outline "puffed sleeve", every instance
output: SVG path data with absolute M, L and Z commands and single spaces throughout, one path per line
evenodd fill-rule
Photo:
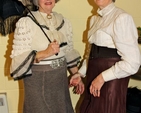
M 103 72 L 102 74 L 105 81 L 114 80 L 112 79 L 122 78 L 135 74 L 138 70 L 141 64 L 141 57 L 139 49 L 137 40 L 138 38 L 137 32 L 137 28 L 136 28 L 132 18 L 131 16 L 125 13 L 121 14 L 120 14 L 118 18 L 115 21 L 113 29 L 114 29 L 114 34 L 113 39 L 115 43 L 115 45 L 118 51 L 118 53 L 121 57 L 121 61 L 118 62 L 113 66 L 109 69 Z
M 74 49 L 73 45 L 73 41 L 72 36 L 73 35 L 72 30 L 72 26 L 69 20 L 65 19 L 65 23 L 67 24 L 67 31 L 66 29 L 67 34 L 66 37 L 67 35 L 66 39 L 67 37 L 67 42 L 68 44 L 64 52 L 65 52 L 65 56 L 67 61 L 67 67 L 69 68 L 73 68 L 71 67 L 77 66 L 77 65 L 80 61 L 81 57 L 78 51 Z
M 32 34 L 30 24 L 31 23 L 27 20 L 31 19 L 27 17 L 23 18 L 21 18 L 16 24 L 16 28 L 14 32 L 14 38 L 12 48 L 11 58 L 13 58 L 13 57 L 21 54 L 27 51 L 31 51 L 31 44 L 32 40 L 31 36 Z
M 11 56 L 10 56 L 12 60 L 10 70 L 11 75 L 14 79 L 15 80 L 22 78 L 26 75 L 31 74 L 31 69 L 30 71 L 31 64 L 32 64 L 36 53 L 35 51 L 31 49 L 32 38 L 31 34 L 32 35 L 31 27 L 33 27 L 29 24 L 31 24 L 30 19 L 31 18 L 25 17 L 21 18 L 16 24 L 16 28 L 14 34 L 14 38 L 12 48 Z

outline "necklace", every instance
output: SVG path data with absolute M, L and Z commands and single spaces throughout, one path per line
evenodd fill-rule
M 47 14 L 47 18 L 50 19 L 52 18 L 52 15 L 51 14 Z
M 50 14 L 45 17 L 49 20 L 46 21 L 46 20 L 40 12 L 39 11 L 40 16 L 43 20 L 46 26 L 50 28 L 51 26 L 52 28 L 53 26 L 54 30 L 57 25 L 57 21 L 55 17 L 53 15 L 53 18 L 51 14 Z

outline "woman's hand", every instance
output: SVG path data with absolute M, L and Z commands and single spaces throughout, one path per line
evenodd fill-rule
M 36 54 L 36 57 L 34 63 L 39 63 L 41 60 L 51 56 L 55 54 L 59 53 L 60 50 L 58 42 L 57 43 L 55 39 L 54 41 L 50 43 L 46 49 L 42 51 L 38 51 Z
M 49 44 L 45 51 L 45 52 L 48 57 L 58 53 L 60 52 L 60 48 L 58 42 L 55 40 Z
M 70 88 L 72 86 L 76 86 L 80 83 L 81 79 L 81 77 L 80 73 L 77 73 L 73 75 L 70 80 Z
M 94 97 L 100 97 L 100 92 L 101 88 L 103 85 L 105 81 L 104 80 L 102 76 L 102 74 L 101 74 L 97 76 L 92 82 L 90 86 L 90 93 L 93 94 Z
M 69 84 L 70 87 L 74 86 L 73 92 L 76 94 L 82 94 L 84 91 L 84 83 L 82 82 L 81 75 L 80 73 L 77 73 L 73 75 L 70 80 L 70 86 Z
M 83 93 L 85 88 L 84 89 L 84 84 L 81 80 L 76 87 L 75 85 L 73 92 L 74 91 L 75 94 L 82 94 Z

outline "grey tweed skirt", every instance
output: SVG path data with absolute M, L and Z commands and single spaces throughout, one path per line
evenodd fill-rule
M 51 66 L 47 65 L 33 65 L 32 68 L 32 76 L 24 78 L 24 87 L 25 93 L 24 104 L 23 113 L 74 113 L 74 112 L 71 101 L 68 85 L 67 70 L 66 63 L 63 64 L 65 65 L 57 68 L 58 69 L 53 69 Z

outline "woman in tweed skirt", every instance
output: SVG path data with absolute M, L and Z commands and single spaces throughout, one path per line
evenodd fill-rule
M 16 24 L 16 28 L 14 34 L 13 48 L 11 56 L 12 60 L 11 69 L 11 76 L 16 80 L 23 78 L 25 95 L 23 113 L 74 113 L 70 97 L 68 85 L 67 73 L 67 69 L 70 70 L 72 74 L 76 73 L 78 71 L 77 64 L 79 63 L 80 57 L 79 53 L 73 48 L 72 35 L 72 27 L 70 21 L 62 16 L 62 15 L 52 11 L 52 10 L 55 5 L 59 0 L 34 0 L 33 2 L 38 8 L 38 10 L 30 12 L 27 16 L 20 19 Z M 46 35 L 48 35 L 48 40 Z

